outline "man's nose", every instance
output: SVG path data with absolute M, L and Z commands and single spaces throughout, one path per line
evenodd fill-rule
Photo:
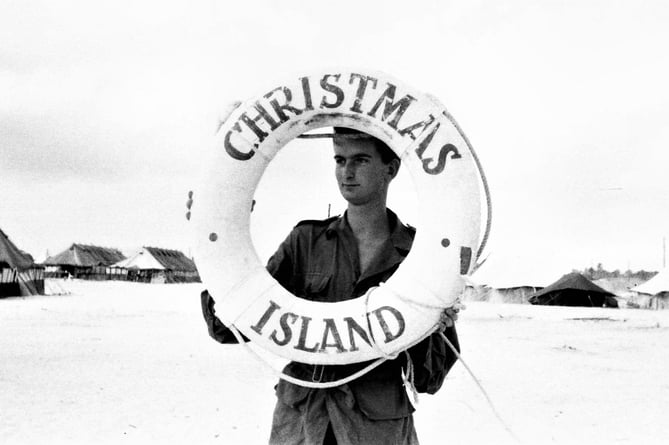
M 347 163 L 344 168 L 344 174 L 345 178 L 353 178 L 355 175 L 355 171 L 353 165 L 349 163 Z

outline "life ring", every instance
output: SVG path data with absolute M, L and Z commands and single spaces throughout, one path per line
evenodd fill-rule
M 195 228 L 195 260 L 204 284 L 217 302 L 217 314 L 226 325 L 233 325 L 259 346 L 285 359 L 314 364 L 345 364 L 393 356 L 420 341 L 433 331 L 443 309 L 451 306 L 464 288 L 463 276 L 471 272 L 481 241 L 482 190 L 480 165 L 468 141 L 443 105 L 433 97 L 416 90 L 383 73 L 344 70 L 323 72 L 294 78 L 240 105 L 219 128 L 215 137 L 215 148 L 204 183 L 196 193 L 191 220 Z M 349 127 L 368 133 L 384 141 L 395 151 L 410 174 L 417 192 L 419 215 L 415 223 L 417 231 L 411 252 L 390 279 L 360 298 L 334 303 L 313 302 L 292 295 L 269 275 L 253 247 L 249 225 L 254 192 L 268 164 L 285 144 L 302 133 L 325 126 Z

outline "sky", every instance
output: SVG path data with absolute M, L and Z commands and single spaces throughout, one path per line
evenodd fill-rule
M 486 250 L 488 272 L 502 274 L 510 269 L 553 276 L 599 264 L 610 270 L 660 270 L 663 265 L 663 239 L 669 235 L 669 182 L 665 174 L 669 159 L 669 57 L 665 48 L 669 38 L 669 4 L 663 1 L 427 1 L 339 2 L 290 1 L 218 2 L 122 1 L 0 1 L 0 228 L 20 247 L 40 261 L 75 242 L 118 248 L 127 253 L 142 246 L 173 248 L 191 254 L 193 230 L 184 216 L 188 190 L 196 190 L 207 167 L 203 154 L 211 147 L 219 116 L 231 101 L 248 99 L 288 77 L 338 67 L 385 72 L 440 99 L 459 124 L 479 156 L 490 187 L 493 208 L 491 234 Z M 259 255 L 266 259 L 299 219 L 325 218 L 346 208 L 336 189 L 331 149 L 324 141 L 298 140 L 289 143 L 271 163 L 259 187 L 251 228 Z M 411 185 L 401 177 L 392 185 L 389 203 L 408 224 L 416 219 Z

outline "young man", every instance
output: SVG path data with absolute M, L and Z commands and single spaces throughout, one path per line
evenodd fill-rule
M 389 185 L 398 173 L 400 161 L 393 151 L 378 139 L 353 130 L 335 128 L 334 139 L 335 176 L 341 193 L 348 205 L 344 215 L 320 221 L 305 221 L 298 223 L 268 262 L 267 269 L 278 282 L 296 296 L 316 301 L 335 302 L 355 298 L 389 278 L 407 255 L 411 247 L 416 230 L 403 224 L 393 212 L 385 207 Z M 277 403 L 274 411 L 270 444 L 418 444 L 412 414 L 414 410 L 405 391 L 402 375 L 407 369 L 407 356 L 401 353 L 397 359 L 387 361 L 356 380 L 330 389 L 311 389 L 280 380 L 276 387 Z M 408 350 L 414 369 L 414 386 L 420 392 L 436 393 L 456 358 L 438 332 Z M 370 362 L 345 365 L 314 365 L 290 362 L 283 372 L 306 381 L 326 382 L 342 379 L 365 367 Z M 202 295 L 203 312 L 212 337 L 222 343 L 236 342 L 231 334 L 215 316 L 212 299 L 205 290 Z M 443 327 L 450 342 L 459 348 L 457 336 L 453 323 L 458 309 L 445 311 Z

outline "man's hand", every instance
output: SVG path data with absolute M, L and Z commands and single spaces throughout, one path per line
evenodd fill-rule
M 458 298 L 452 307 L 446 308 L 441 314 L 440 319 L 438 323 L 438 331 L 442 332 L 449 327 L 453 327 L 458 318 L 458 313 L 462 310 L 467 308 Z

